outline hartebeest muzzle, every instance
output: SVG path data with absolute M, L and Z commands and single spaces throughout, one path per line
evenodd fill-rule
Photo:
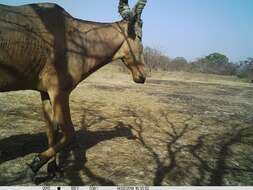
M 134 79 L 135 82 L 137 83 L 144 84 L 146 80 L 146 77 L 143 75 L 141 75 L 141 77 L 140 75 L 138 79 Z
M 146 80 L 146 76 L 144 70 L 144 66 L 145 64 L 143 52 L 142 35 L 142 28 L 143 22 L 141 18 L 141 15 L 144 8 L 147 2 L 147 0 L 138 0 L 134 8 L 131 10 L 128 3 L 128 0 L 120 0 L 119 7 L 119 12 L 124 20 L 129 23 L 128 24 L 127 34 L 125 34 L 125 41 L 120 49 L 119 54 L 125 65 L 129 68 L 132 73 L 132 75 L 134 82 L 143 84 Z

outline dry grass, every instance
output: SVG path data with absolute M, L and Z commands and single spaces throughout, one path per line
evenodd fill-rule
M 73 120 L 77 133 L 78 145 L 61 153 L 60 159 L 66 175 L 61 179 L 43 180 L 41 184 L 58 185 L 253 185 L 252 149 L 253 141 L 252 135 L 253 111 L 253 84 L 242 83 L 237 79 L 230 77 L 201 74 L 179 73 L 153 73 L 145 85 L 138 85 L 133 83 L 130 75 L 119 72 L 116 66 L 106 66 L 81 84 L 73 93 L 71 97 L 71 108 Z M 35 153 L 44 150 L 46 146 L 46 138 L 44 134 L 44 124 L 40 108 L 39 93 L 27 91 L 1 94 L 0 99 L 0 149 L 1 153 L 0 162 L 0 185 L 33 185 L 25 179 L 16 177 L 25 167 L 25 163 L 30 161 Z M 45 174 L 45 168 L 42 168 L 41 174 Z

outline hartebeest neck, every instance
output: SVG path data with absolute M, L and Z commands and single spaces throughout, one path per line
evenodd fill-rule
M 79 20 L 75 19 L 74 26 L 70 36 L 70 42 L 71 46 L 75 51 L 79 52 L 83 62 L 83 69 L 82 73 L 83 79 L 85 78 L 95 71 L 108 63 L 112 61 L 115 54 L 121 46 L 126 38 L 127 30 L 127 23 L 123 21 L 112 23 L 102 23 L 92 22 Z

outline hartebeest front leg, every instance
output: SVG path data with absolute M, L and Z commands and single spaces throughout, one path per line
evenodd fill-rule
M 43 109 L 44 117 L 46 121 L 46 132 L 48 140 L 48 147 L 52 147 L 56 144 L 57 140 L 59 137 L 59 128 L 57 124 L 56 126 L 54 122 L 53 121 L 53 111 L 52 106 L 48 93 L 42 92 L 41 91 L 42 109 Z M 56 156 L 54 156 L 53 160 L 48 163 L 47 169 L 48 175 L 49 177 L 53 177 L 57 175 L 57 174 L 61 174 L 62 172 L 60 168 L 57 164 L 56 158 L 58 157 Z
M 53 91 L 49 91 L 49 96 L 52 104 L 53 112 L 53 125 L 57 125 L 61 129 L 63 133 L 63 137 L 54 145 L 38 155 L 30 165 L 31 170 L 36 174 L 39 169 L 45 164 L 60 151 L 63 147 L 71 142 L 72 139 L 74 135 L 74 130 L 73 125 L 71 119 L 69 104 L 69 93 L 60 91 L 60 92 Z

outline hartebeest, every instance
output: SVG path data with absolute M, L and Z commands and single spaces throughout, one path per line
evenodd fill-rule
M 49 148 L 45 151 L 36 156 L 29 166 L 31 172 L 35 175 L 41 167 L 45 164 L 52 158 L 67 144 L 71 141 L 74 135 L 74 130 L 71 118 L 69 104 L 69 97 L 72 90 L 83 80 L 98 69 L 110 62 L 114 60 L 121 59 L 130 70 L 136 83 L 145 83 L 144 64 L 142 38 L 142 25 L 141 14 L 145 5 L 148 0 L 139 0 L 132 10 L 129 7 L 128 0 L 120 0 L 119 5 L 119 12 L 123 18 L 121 21 L 112 23 L 102 23 L 86 21 L 74 18 L 58 5 L 50 3 L 32 4 L 21 6 L 10 6 L 0 5 L 0 92 L 20 90 L 36 90 L 40 92 L 41 96 L 44 114 L 47 122 L 47 135 Z M 58 127 L 62 130 L 63 136 L 58 142 L 56 139 L 56 132 Z M 54 160 L 52 166 L 56 166 Z

